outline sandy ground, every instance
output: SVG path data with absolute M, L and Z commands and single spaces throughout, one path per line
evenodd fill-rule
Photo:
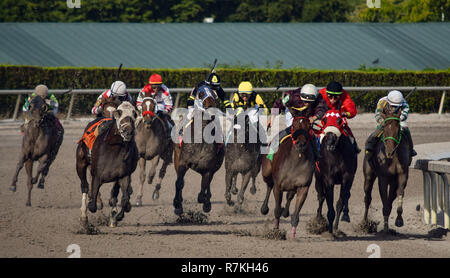
M 390 225 L 397 233 L 392 235 L 364 234 L 357 228 L 364 212 L 363 197 L 362 153 L 359 157 L 358 169 L 351 193 L 350 206 L 351 223 L 341 222 L 340 229 L 345 235 L 334 239 L 324 235 L 314 235 L 307 232 L 306 223 L 315 215 L 317 200 L 315 188 L 311 186 L 308 197 L 302 210 L 296 238 L 283 240 L 266 238 L 273 226 L 273 196 L 269 202 L 270 212 L 264 217 L 259 210 L 265 195 L 265 185 L 260 175 L 257 179 L 257 191 L 255 196 L 246 191 L 246 200 L 242 211 L 236 212 L 224 203 L 225 175 L 224 165 L 216 174 L 211 185 L 212 195 L 212 210 L 203 224 L 180 224 L 173 212 L 172 202 L 175 190 L 175 172 L 172 164 L 163 182 L 159 200 L 153 201 L 151 197 L 153 186 L 146 185 L 142 207 L 134 207 L 116 228 L 111 228 L 104 224 L 110 208 L 106 207 L 94 215 L 89 213 L 89 219 L 99 233 L 92 235 L 80 233 L 79 217 L 81 196 L 79 182 L 75 169 L 75 154 L 76 144 L 85 125 L 85 121 L 64 122 L 65 135 L 62 147 L 50 170 L 44 190 L 34 188 L 32 194 L 32 207 L 26 207 L 26 174 L 24 168 L 20 174 L 16 193 L 8 190 L 16 165 L 21 144 L 21 136 L 18 130 L 19 123 L 4 121 L 0 123 L 0 181 L 0 257 L 69 257 L 67 249 L 70 244 L 80 245 L 81 257 L 105 257 L 198 258 L 298 258 L 307 257 L 320 258 L 341 257 L 365 258 L 371 255 L 367 250 L 369 245 L 378 244 L 381 257 L 450 257 L 450 235 L 434 238 L 427 233 L 434 228 L 423 223 L 422 173 L 411 169 L 404 202 L 404 214 L 405 226 L 400 228 L 394 227 L 395 209 L 391 215 Z M 415 144 L 450 141 L 450 115 L 413 115 L 408 120 Z M 201 205 L 196 203 L 201 176 L 190 170 L 185 179 L 185 187 L 183 192 L 185 212 L 201 212 Z M 372 114 L 362 114 L 350 122 L 361 148 L 375 125 Z M 371 212 L 371 219 L 382 222 L 381 201 L 375 184 Z M 132 184 L 135 192 L 131 199 L 134 205 L 138 183 L 139 167 L 134 174 Z M 290 218 L 281 219 L 280 230 L 290 233 Z M 101 189 L 106 204 L 111 184 L 104 184 Z M 420 211 L 415 209 L 420 204 Z M 378 230 L 383 229 L 380 223 Z

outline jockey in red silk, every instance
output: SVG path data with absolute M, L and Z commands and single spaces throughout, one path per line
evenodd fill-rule
M 156 111 L 157 115 L 167 123 L 167 135 L 170 139 L 172 129 L 175 124 L 171 118 L 169 114 L 173 108 L 173 104 L 172 97 L 170 93 L 169 89 L 163 82 L 162 77 L 158 74 L 152 74 L 149 79 L 149 83 L 144 86 L 139 93 L 136 102 L 136 106 L 140 114 L 135 122 L 136 126 L 142 121 L 142 102 L 145 97 L 149 97 L 153 98 L 156 102 Z
M 345 91 L 340 83 L 335 81 L 332 81 L 324 88 L 319 91 L 323 98 L 326 102 L 330 110 L 336 110 L 341 112 L 341 116 L 349 119 L 355 117 L 357 113 L 356 105 L 352 100 L 349 94 Z M 355 148 L 355 150 L 358 154 L 360 152 L 353 134 L 349 126 L 345 125 L 343 128 L 346 134 L 349 135 L 351 141 Z

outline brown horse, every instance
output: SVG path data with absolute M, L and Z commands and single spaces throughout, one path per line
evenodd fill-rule
M 82 224 L 87 224 L 87 207 L 94 214 L 97 210 L 97 199 L 100 187 L 103 183 L 116 182 L 111 193 L 110 206 L 112 207 L 110 219 L 110 226 L 116 226 L 117 221 L 121 221 L 124 216 L 124 212 L 128 212 L 132 209 L 129 200 L 132 192 L 131 183 L 131 175 L 136 168 L 138 159 L 138 153 L 134 137 L 134 123 L 136 116 L 136 112 L 133 106 L 128 102 L 123 102 L 113 113 L 113 121 L 108 130 L 97 137 L 93 145 L 90 160 L 87 154 L 88 150 L 84 143 L 80 142 L 77 149 L 77 172 L 81 181 L 82 198 L 81 217 Z M 118 214 L 116 209 L 118 190 L 117 184 L 120 186 L 122 194 L 121 210 Z M 90 162 L 92 180 L 90 188 L 86 180 L 86 169 Z M 90 198 L 86 205 L 86 197 Z
M 91 164 L 89 151 L 85 143 L 81 141 L 77 149 L 77 172 L 82 182 L 81 188 L 88 187 L 86 172 L 87 168 Z M 84 133 L 92 126 L 98 122 L 106 118 L 113 118 L 113 113 L 122 102 L 116 97 L 110 97 L 108 98 L 103 98 L 101 102 L 102 111 L 97 118 L 87 124 Z M 101 210 L 103 207 L 100 191 L 97 198 L 97 207 Z M 114 188 L 120 188 L 117 183 L 112 190 L 113 193 Z M 108 124 L 106 123 L 105 127 L 107 128 Z
M 62 126 L 58 127 L 58 122 L 54 115 L 48 112 L 48 107 L 43 99 L 39 96 L 35 96 L 32 100 L 30 106 L 31 119 L 25 129 L 22 144 L 22 148 L 18 164 L 10 188 L 11 191 L 15 192 L 18 175 L 24 164 L 28 177 L 28 196 L 26 205 L 31 207 L 31 192 L 33 184 L 37 183 L 40 175 L 41 177 L 39 181 L 38 188 L 44 189 L 45 178 L 49 171 L 50 166 L 56 157 L 63 140 L 64 130 Z M 39 166 L 35 177 L 32 177 L 33 161 L 39 161 Z
M 311 184 L 314 171 L 314 160 L 311 142 L 311 127 L 309 119 L 304 115 L 308 115 L 309 108 L 300 113 L 294 114 L 294 118 L 290 135 L 280 143 L 278 151 L 275 154 L 272 162 L 265 157 L 263 158 L 262 167 L 262 176 L 267 185 L 267 191 L 265 200 L 261 209 L 262 212 L 268 212 L 268 201 L 272 188 L 275 201 L 275 217 L 274 228 L 278 230 L 280 216 L 283 214 L 286 218 L 289 214 L 289 205 L 296 193 L 296 201 L 295 210 L 291 218 L 291 237 L 295 238 L 296 228 L 298 225 L 300 211 L 306 199 L 310 184 Z M 284 190 L 288 192 L 287 197 L 287 202 L 283 213 L 281 205 Z
M 143 119 L 136 128 L 136 135 L 135 139 L 139 153 L 139 165 L 141 170 L 140 175 L 140 184 L 136 202 L 137 207 L 138 206 L 142 205 L 143 188 L 146 176 L 145 173 L 146 161 L 150 160 L 152 165 L 151 165 L 148 176 L 148 184 L 151 184 L 155 175 L 157 166 L 161 157 L 163 161 L 163 164 L 159 172 L 159 178 L 157 182 L 152 196 L 153 200 L 158 199 L 162 180 L 166 174 L 166 170 L 169 164 L 172 163 L 173 143 L 167 136 L 167 125 L 156 113 L 156 99 L 149 97 L 144 97 L 142 104 L 142 113 Z
M 175 215 L 180 215 L 183 213 L 182 198 L 182 192 L 184 185 L 184 177 L 188 169 L 192 169 L 202 175 L 201 189 L 198 195 L 198 203 L 203 203 L 203 212 L 208 212 L 212 209 L 210 200 L 211 196 L 210 185 L 215 173 L 222 165 L 224 158 L 224 152 L 223 143 L 218 143 L 216 139 L 214 142 L 208 142 L 204 136 L 197 140 L 197 135 L 204 135 L 207 126 L 215 120 L 215 116 L 210 116 L 210 119 L 205 119 L 207 115 L 208 111 L 201 111 L 204 109 L 195 109 L 192 122 L 189 127 L 184 129 L 183 140 L 182 146 L 175 144 L 174 155 L 174 165 L 177 173 L 176 188 L 176 193 L 173 202 Z M 216 105 L 213 95 L 210 93 L 204 96 L 203 92 L 199 92 L 198 97 L 202 100 L 203 106 L 206 109 L 215 107 Z M 222 137 L 220 126 L 214 125 L 214 128 L 209 132 L 214 133 L 214 138 Z
M 409 172 L 410 154 L 406 138 L 402 135 L 400 123 L 400 115 L 401 111 L 396 112 L 391 109 L 385 114 L 381 113 L 384 122 L 380 125 L 383 130 L 383 134 L 381 139 L 375 147 L 372 159 L 368 160 L 367 155 L 365 155 L 363 169 L 364 174 L 365 208 L 364 221 L 368 222 L 368 212 L 372 198 L 371 193 L 375 179 L 378 178 L 379 191 L 383 206 L 384 228 L 384 233 L 389 231 L 388 219 L 392 209 L 392 204 L 396 197 L 399 197 L 397 212 L 397 217 L 395 223 L 397 227 L 403 226 L 402 212 L 403 212 L 402 206 L 405 188 L 407 184 L 408 176 Z

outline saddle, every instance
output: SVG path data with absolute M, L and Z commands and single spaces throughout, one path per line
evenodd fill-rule
M 78 142 L 78 144 L 82 142 L 88 147 L 91 152 L 94 143 L 97 137 L 110 128 L 113 119 L 111 118 L 102 118 L 90 126 L 85 132 L 82 137 Z

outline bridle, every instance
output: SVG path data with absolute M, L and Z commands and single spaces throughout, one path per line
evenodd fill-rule
M 150 101 L 154 103 L 154 109 L 152 110 L 156 110 L 156 107 L 157 103 L 155 99 L 151 97 L 147 97 L 143 98 L 143 100 L 142 105 L 143 103 L 143 105 L 149 102 L 146 101 Z M 155 115 L 154 111 L 147 110 L 142 113 L 142 116 L 150 115 L 153 119 L 155 116 Z M 146 107 L 149 108 L 149 106 Z
M 384 144 L 386 140 L 392 140 L 396 143 L 396 147 L 400 144 L 402 136 L 401 135 L 401 127 L 399 123 L 398 134 L 398 138 L 392 137 L 393 136 L 384 137 L 384 132 L 382 135 L 381 139 Z M 389 117 L 384 119 L 382 124 L 380 124 L 384 127 L 386 121 L 389 120 L 395 120 L 399 122 L 401 121 L 399 117 Z

